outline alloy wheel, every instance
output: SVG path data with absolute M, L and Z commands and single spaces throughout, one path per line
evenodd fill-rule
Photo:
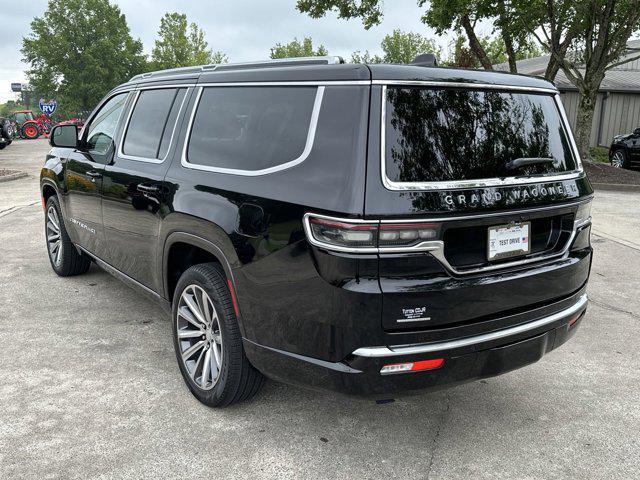
M 624 157 L 622 152 L 620 151 L 616 151 L 613 155 L 611 161 L 612 166 L 616 168 L 622 168 L 624 163 Z
M 220 376 L 223 358 L 222 333 L 220 327 L 220 320 L 212 301 L 209 296 L 200 286 L 192 284 L 185 288 L 181 295 L 177 310 L 176 321 L 178 341 L 181 359 L 185 368 L 193 382 L 202 390 L 210 390 L 215 386 Z
M 57 268 L 59 266 L 62 258 L 62 243 L 59 218 L 55 208 L 52 204 L 48 209 L 47 214 L 46 230 L 48 250 L 51 260 Z

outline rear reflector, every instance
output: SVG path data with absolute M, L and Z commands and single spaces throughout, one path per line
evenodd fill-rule
M 239 310 L 237 301 L 233 284 L 231 280 L 232 279 L 228 279 L 228 286 L 230 293 L 232 301 L 232 303 L 236 317 L 240 316 L 239 315 Z
M 585 312 L 583 311 L 579 313 L 570 318 L 568 322 L 568 327 L 570 328 L 583 316 Z
M 392 364 L 383 366 L 379 373 L 383 374 L 402 373 L 406 372 L 431 370 L 439 368 L 443 365 L 445 360 L 442 357 L 437 359 L 433 359 L 414 362 Z

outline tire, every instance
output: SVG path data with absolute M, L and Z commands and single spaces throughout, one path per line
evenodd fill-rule
M 5 148 L 6 146 L 10 145 L 13 139 L 13 131 L 11 123 L 4 117 L 0 117 L 0 150 Z
M 629 162 L 628 157 L 625 151 L 621 149 L 617 149 L 613 154 L 610 161 L 612 166 L 616 168 L 629 168 Z
M 224 407 L 251 398 L 260 390 L 264 382 L 262 374 L 251 365 L 245 355 L 241 335 L 224 272 L 218 264 L 207 263 L 193 266 L 186 270 L 179 279 L 173 298 L 172 319 L 174 347 L 178 363 L 184 380 L 192 394 L 201 402 L 210 407 Z
M 79 252 L 69 237 L 65 227 L 58 199 L 55 195 L 49 198 L 46 203 L 45 220 L 45 238 L 49 260 L 54 271 L 58 275 L 64 277 L 69 276 L 73 276 L 85 273 L 89 268 L 92 260 L 86 255 Z
M 4 118 L 0 118 L 0 136 L 4 138 L 7 144 L 10 144 L 14 137 L 14 133 L 12 124 L 8 120 Z
M 34 122 L 30 122 L 24 124 L 21 129 L 21 136 L 26 139 L 36 139 L 40 136 L 41 132 L 37 124 L 33 123 Z

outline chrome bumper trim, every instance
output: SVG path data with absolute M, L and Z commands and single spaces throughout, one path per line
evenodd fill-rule
M 588 301 L 587 295 L 583 294 L 578 299 L 574 305 L 549 316 L 533 321 L 505 329 L 465 338 L 448 341 L 414 345 L 367 347 L 360 348 L 354 351 L 352 355 L 371 358 L 377 358 L 426 353 L 430 353 L 470 346 L 482 343 L 506 338 L 533 330 L 553 323 L 571 315 L 579 311 L 585 307 Z

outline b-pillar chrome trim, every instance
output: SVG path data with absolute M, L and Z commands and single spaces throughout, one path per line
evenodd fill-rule
M 371 358 L 381 358 L 417 354 L 431 353 L 461 348 L 497 340 L 507 339 L 510 337 L 531 331 L 546 326 L 550 325 L 558 321 L 571 316 L 586 307 L 588 300 L 587 295 L 583 294 L 578 299 L 574 305 L 556 313 L 533 321 L 508 328 L 483 334 L 455 340 L 414 345 L 367 347 L 357 349 L 352 354 L 356 356 Z

